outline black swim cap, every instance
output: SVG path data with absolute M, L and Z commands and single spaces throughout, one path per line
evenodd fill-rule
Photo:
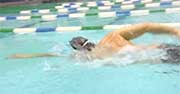
M 164 63 L 169 63 L 180 64 L 180 45 L 170 44 L 163 44 L 159 46 L 161 47 L 159 48 L 161 48 L 166 51 L 167 55 L 166 53 L 166 58 L 164 59 L 165 58 L 161 59 L 163 62 Z
M 74 48 L 76 50 L 84 50 L 91 51 L 93 47 L 94 49 L 95 45 L 96 44 L 89 42 L 88 43 L 88 39 L 80 36 L 78 37 L 71 38 L 73 39 L 69 42 L 72 48 Z

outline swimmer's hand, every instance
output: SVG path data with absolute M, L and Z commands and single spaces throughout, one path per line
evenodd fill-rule
M 177 33 L 177 36 L 180 37 L 180 29 Z
M 41 53 L 43 54 L 15 54 L 8 57 L 6 58 L 11 59 L 17 59 L 30 58 L 43 57 L 59 57 L 59 55 L 55 53 L 43 53 L 45 54 Z

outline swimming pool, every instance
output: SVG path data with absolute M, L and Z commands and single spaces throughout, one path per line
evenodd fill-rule
M 180 84 L 180 65 L 166 64 L 154 64 L 149 61 L 143 61 L 143 63 L 129 65 L 119 64 L 122 63 L 121 59 L 116 58 L 112 58 L 103 60 L 99 60 L 87 63 L 83 63 L 82 61 L 78 61 L 71 58 L 68 56 L 74 51 L 70 48 L 68 43 L 71 38 L 77 36 L 84 36 L 95 42 L 97 42 L 106 34 L 112 30 L 82 30 L 75 32 L 58 32 L 36 33 L 26 34 L 20 35 L 11 33 L 0 33 L 0 77 L 0 88 L 1 94 L 13 94 L 11 93 L 20 94 L 82 94 L 118 94 L 122 93 L 129 94 L 179 94 Z M 180 22 L 180 13 L 164 14 L 166 13 L 157 13 L 145 16 L 131 17 L 119 18 L 121 19 L 113 18 L 104 18 L 90 17 L 70 19 L 68 18 L 59 19 L 55 21 L 41 23 L 37 23 L 41 20 L 36 19 L 25 21 L 19 21 L 13 20 L 2 22 L 0 23 L 3 28 L 5 27 L 12 28 L 20 27 L 27 24 L 36 23 L 30 27 L 44 27 L 48 26 L 52 27 L 63 26 L 90 26 L 95 25 L 118 24 L 124 24 L 146 22 Z M 153 36 L 150 34 L 146 34 L 141 37 L 132 41 L 138 44 L 165 43 L 173 43 L 180 44 L 180 42 L 177 38 L 173 36 L 163 35 L 157 35 Z M 12 54 L 17 53 L 37 53 L 56 52 L 56 51 L 65 55 L 64 57 L 46 58 L 20 59 L 6 59 L 6 57 Z M 113 65 L 105 66 L 101 64 L 109 62 L 117 63 L 117 65 Z M 128 62 L 127 60 L 122 62 Z

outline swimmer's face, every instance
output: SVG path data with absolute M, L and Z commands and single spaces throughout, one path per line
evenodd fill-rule
M 86 42 L 89 40 L 83 37 L 74 37 L 70 42 L 71 47 L 76 50 L 84 50 L 91 51 L 93 47 L 94 49 L 95 45 L 95 44 L 90 42 Z

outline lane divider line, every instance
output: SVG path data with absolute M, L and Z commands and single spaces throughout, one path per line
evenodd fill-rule
M 33 33 L 38 32 L 63 32 L 74 31 L 89 30 L 112 30 L 121 28 L 126 27 L 134 24 L 124 24 L 122 25 L 112 25 L 96 26 L 65 26 L 53 27 L 55 28 L 51 27 L 46 27 L 30 28 L 13 28 L 15 29 L 9 28 L 2 28 L 1 27 L 0 32 L 13 32 L 17 34 Z M 179 23 L 159 23 L 161 24 L 174 27 L 178 27 L 179 29 L 180 25 L 180 21 Z
M 117 17 L 132 16 L 137 16 L 148 15 L 152 13 L 160 13 L 158 12 L 165 13 L 180 13 L 180 7 L 175 7 L 177 8 L 170 8 L 150 10 L 146 9 L 148 10 L 144 9 L 146 10 L 139 10 L 123 11 L 119 12 L 113 11 L 107 12 L 91 13 L 81 13 L 65 14 L 50 15 L 34 16 L 10 16 L 0 17 L 0 21 L 15 20 L 27 20 L 34 19 L 38 18 L 46 21 L 50 21 L 55 20 L 59 18 L 65 18 L 63 17 L 70 18 L 82 18 L 88 16 L 97 16 L 101 18 L 110 17 Z

